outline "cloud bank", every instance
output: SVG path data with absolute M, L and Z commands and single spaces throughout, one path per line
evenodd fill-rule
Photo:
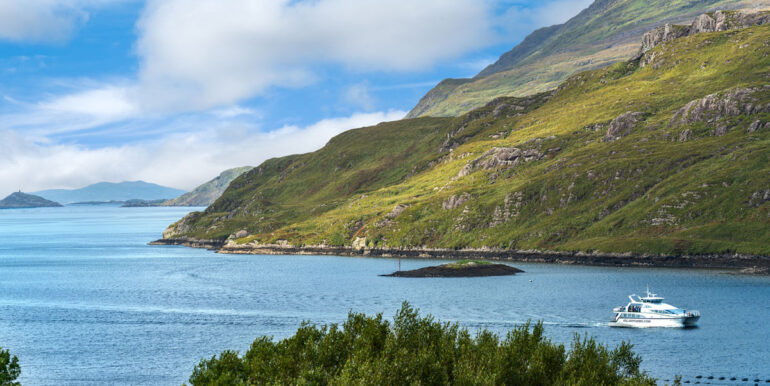
M 88 21 L 89 17 L 88 8 L 102 6 L 112 3 L 120 2 L 126 0 L 1 0 L 0 5 L 0 40 L 6 40 L 16 42 L 61 42 L 67 40 L 76 29 Z
M 487 44 L 492 35 L 488 2 L 473 0 L 327 0 L 305 1 L 273 0 L 222 0 L 214 2 L 203 0 L 163 0 L 150 2 L 138 24 L 140 36 L 136 49 L 141 59 L 139 78 L 143 93 L 151 96 L 153 107 L 171 109 L 202 109 L 235 102 L 263 92 L 270 87 L 296 87 L 308 84 L 317 78 L 313 66 L 329 64 L 342 66 L 354 71 L 412 71 L 429 67 L 440 61 L 460 55 Z
M 250 165 L 255 166 L 268 158 L 313 151 L 321 147 L 332 137 L 347 130 L 402 118 L 407 112 L 401 111 L 352 114 L 348 117 L 323 120 L 306 127 L 286 126 L 273 131 L 261 132 L 240 121 L 223 121 L 221 116 L 212 113 L 209 120 L 196 116 L 196 122 L 211 129 L 184 132 L 178 131 L 159 140 L 120 146 L 110 146 L 93 149 L 77 145 L 39 142 L 11 131 L 0 131 L 0 197 L 17 190 L 30 191 L 53 188 L 76 188 L 102 181 L 142 180 L 189 190 L 231 167 Z M 231 117 L 249 113 L 246 109 L 235 108 L 220 112 Z

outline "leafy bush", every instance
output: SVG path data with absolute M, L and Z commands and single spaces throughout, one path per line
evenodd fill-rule
M 0 386 L 18 386 L 21 384 L 15 381 L 21 373 L 20 367 L 18 363 L 18 359 L 16 356 L 12 356 L 8 350 L 4 350 L 0 346 Z
M 653 385 L 655 381 L 640 370 L 641 359 L 631 351 L 632 345 L 624 343 L 612 350 L 589 338 L 576 336 L 568 350 L 544 337 L 542 323 L 524 325 L 508 332 L 504 339 L 484 329 L 474 336 L 456 324 L 442 323 L 430 316 L 420 317 L 417 311 L 405 302 L 391 323 L 380 314 L 373 317 L 351 312 L 341 327 L 336 324 L 319 328 L 304 322 L 294 336 L 277 342 L 267 337 L 257 338 L 243 357 L 232 351 L 226 351 L 198 364 L 189 380 L 192 385 L 311 384 L 336 385 L 365 385 L 374 384 L 405 385 L 409 384 L 432 385 L 456 384 L 461 385 Z

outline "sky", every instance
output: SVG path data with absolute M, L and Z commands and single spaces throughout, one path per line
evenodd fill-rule
M 231 167 L 258 165 L 268 158 L 317 150 L 337 133 L 401 118 L 441 79 L 473 76 L 537 28 L 564 22 L 589 5 L 591 0 L 49 0 L 1 0 L 0 9 L 0 198 L 16 190 L 31 191 L 55 188 L 78 188 L 92 183 L 141 180 L 189 190 Z

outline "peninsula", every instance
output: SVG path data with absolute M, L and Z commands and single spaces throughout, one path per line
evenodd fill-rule
M 23 193 L 19 191 L 11 194 L 2 200 L 0 200 L 0 209 L 16 209 L 27 208 L 50 207 L 61 207 L 62 205 L 56 202 L 45 199 L 39 196 Z
M 770 85 L 767 80 L 770 33 L 770 11 L 747 10 L 706 12 L 680 25 L 664 23 L 641 34 L 634 53 L 624 61 L 572 75 L 553 89 L 521 97 L 503 96 L 456 117 L 422 117 L 389 122 L 341 133 L 316 152 L 271 159 L 233 180 L 222 196 L 202 212 L 193 212 L 168 227 L 158 243 L 203 246 L 229 253 L 321 254 L 559 262 L 573 264 L 715 268 L 770 267 L 770 184 L 770 165 Z M 614 17 L 626 17 L 617 7 L 599 7 L 591 8 Z

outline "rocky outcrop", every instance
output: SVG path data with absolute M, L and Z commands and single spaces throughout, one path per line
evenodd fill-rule
M 402 213 L 408 208 L 408 206 L 404 204 L 397 204 L 389 213 L 385 215 L 385 218 L 389 219 L 393 219 L 397 217 Z
M 681 131 L 678 138 L 680 142 L 685 142 L 690 140 L 693 139 L 693 133 L 691 129 L 686 129 L 682 131 Z
M 640 51 L 639 58 L 643 54 L 651 50 L 655 47 L 665 42 L 673 40 L 688 35 L 689 29 L 685 26 L 679 26 L 668 24 L 658 27 L 651 31 L 644 34 L 642 38 L 642 45 Z
M 483 154 L 479 157 L 465 165 L 458 174 L 459 177 L 464 177 L 479 169 L 487 170 L 499 167 L 508 167 L 515 166 L 522 163 L 544 158 L 544 154 L 537 149 L 531 149 L 523 150 L 519 148 L 511 147 L 494 147 Z
M 459 195 L 452 195 L 442 203 L 442 209 L 447 210 L 452 210 L 457 208 L 469 201 L 473 197 L 467 193 L 463 193 Z
M 767 202 L 770 201 L 770 188 L 765 190 L 761 190 L 753 193 L 749 199 L 748 204 L 749 207 L 758 207 Z
M 627 112 L 622 114 L 611 121 L 605 137 L 606 141 L 616 140 L 622 137 L 629 135 L 634 128 L 642 121 L 646 118 L 646 114 L 641 112 Z
M 519 191 L 520 192 L 511 193 L 507 194 L 504 200 L 502 207 L 498 206 L 494 209 L 492 221 L 488 225 L 489 228 L 493 228 L 513 218 L 518 217 L 522 206 L 523 206 L 523 193 Z
M 172 224 L 166 228 L 163 232 L 163 239 L 173 239 L 181 236 L 191 231 L 192 228 L 190 224 L 194 223 L 197 218 L 201 213 L 199 212 L 191 212 L 175 223 Z
M 752 133 L 757 131 L 761 129 L 764 130 L 770 129 L 770 122 L 764 122 L 764 123 L 760 120 L 755 120 L 755 121 L 751 123 L 747 129 L 746 133 Z
M 653 55 L 645 55 L 651 50 L 657 46 L 664 43 L 681 37 L 694 35 L 699 33 L 731 30 L 770 23 L 770 12 L 718 11 L 712 14 L 703 14 L 694 19 L 690 25 L 677 25 L 667 24 L 656 28 L 648 32 L 643 35 L 642 42 L 639 53 L 635 59 L 641 59 L 640 63 L 641 67 L 650 64 L 654 59 Z
M 525 271 L 505 264 L 492 264 L 484 262 L 479 263 L 473 262 L 467 262 L 465 263 L 456 263 L 437 266 L 426 267 L 414 270 L 404 271 L 398 271 L 391 274 L 380 276 L 391 277 L 428 278 L 439 277 L 480 277 L 499 276 L 514 275 Z
M 706 123 L 713 126 L 712 135 L 720 136 L 725 134 L 736 125 L 736 121 L 729 119 L 743 115 L 749 116 L 770 111 L 770 103 L 766 104 L 758 103 L 757 93 L 770 93 L 770 84 L 762 87 L 746 88 L 738 88 L 720 93 L 708 95 L 702 98 L 691 101 L 675 112 L 670 121 L 670 126 L 674 127 L 698 123 Z M 750 133 L 770 125 L 760 120 L 754 120 L 745 131 Z M 680 135 L 680 140 L 686 140 L 692 138 L 692 131 L 687 134 L 683 131 Z

